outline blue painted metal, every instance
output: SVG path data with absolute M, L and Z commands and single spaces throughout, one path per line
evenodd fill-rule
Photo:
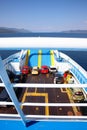
M 51 65 L 51 60 L 50 51 L 46 49 L 45 51 L 43 48 L 42 53 L 42 65 L 52 66 Z
M 87 83 L 87 79 L 74 65 L 73 68 L 71 70 L 75 75 L 80 83 L 82 84 L 86 84 Z
M 38 49 L 31 49 L 29 59 L 28 65 L 32 67 L 34 66 L 38 66 Z M 49 49 L 44 50 L 46 49 L 42 49 L 42 58 L 41 65 L 45 65 L 50 66 L 51 64 L 51 58 Z
M 13 88 L 13 87 L 10 81 L 6 71 L 4 67 L 3 61 L 2 60 L 0 55 L 0 75 L 2 80 L 9 95 L 14 104 L 15 107 L 22 120 L 25 125 L 26 125 L 26 121 L 23 113 L 20 106 L 14 91 Z
M 73 64 L 73 69 L 72 67 L 71 71 L 75 76 L 81 84 L 86 84 L 87 82 L 87 78 L 76 68 Z M 84 88 L 84 89 L 87 94 L 87 88 Z
M 38 50 L 36 49 L 31 49 L 29 59 L 28 65 L 32 67 L 37 66 L 38 66 Z
M 51 121 L 46 121 L 48 122 L 44 121 L 40 122 L 42 121 L 31 121 L 29 122 L 29 126 L 27 127 L 25 127 L 21 121 L 17 121 L 16 119 L 16 121 L 8 120 L 1 120 L 0 123 L 0 129 L 3 130 L 65 130 L 63 129 L 68 130 L 86 130 L 87 128 L 87 122 L 69 121 L 70 122 L 65 121 L 59 122 L 61 121 L 52 121 L 54 122 Z

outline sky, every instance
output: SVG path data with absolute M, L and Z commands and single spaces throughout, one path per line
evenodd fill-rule
M 79 29 L 82 30 L 87 30 L 87 0 L 0 0 L 0 27 L 18 28 L 19 29 L 23 28 L 29 30 L 33 32 L 57 32 L 69 30 L 75 30 Z

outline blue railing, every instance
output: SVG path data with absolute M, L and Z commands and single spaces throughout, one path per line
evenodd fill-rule
M 79 69 L 78 69 L 73 65 L 71 66 L 73 66 L 70 71 L 72 72 L 81 84 L 86 84 L 87 82 L 87 78 L 81 73 Z
M 80 84 L 87 84 L 87 73 L 81 66 L 68 56 L 65 54 L 60 52 L 60 55 L 64 60 L 65 58 L 65 62 L 66 61 L 70 64 L 71 68 L 70 70 L 77 79 L 78 80 Z

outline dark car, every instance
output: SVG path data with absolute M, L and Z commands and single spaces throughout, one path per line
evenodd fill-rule
M 14 78 L 13 83 L 20 83 L 21 81 L 21 75 L 15 75 Z
M 0 93 L 0 101 L 6 101 L 10 102 L 11 100 L 5 88 L 2 88 L 2 89 Z M 15 75 L 11 72 L 7 70 L 8 77 L 9 75 L 10 77 L 8 78 L 13 79 L 12 82 L 13 83 L 19 83 L 20 81 L 20 75 Z M 22 90 L 21 88 L 14 88 L 14 91 L 17 97 L 19 97 L 19 94 L 21 94 Z M 2 105 L 2 107 L 6 107 L 6 105 Z
M 63 77 L 62 74 L 61 74 L 58 72 L 57 72 L 53 74 L 55 78 L 56 77 Z
M 54 76 L 54 84 L 63 84 L 64 82 L 63 76 L 60 74 L 59 73 L 55 73 Z
M 0 101 L 11 101 L 9 96 L 5 88 L 2 88 L 1 92 L 0 90 Z M 12 71 L 8 70 L 6 70 L 9 78 L 12 82 L 13 80 L 15 75 Z M 3 106 L 5 106 L 4 104 Z
M 14 79 L 15 75 L 13 72 L 7 69 L 6 71 L 10 80 L 12 81 Z
M 5 88 L 4 87 L 0 94 L 0 101 L 10 101 L 10 98 Z
M 81 106 L 79 107 L 82 114 L 83 115 L 87 115 L 87 106 Z M 83 99 L 85 100 L 82 100 L 78 103 L 87 103 L 87 99 Z

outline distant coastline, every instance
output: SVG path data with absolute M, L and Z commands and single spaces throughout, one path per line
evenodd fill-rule
M 33 32 L 29 30 L 25 29 L 21 29 L 13 28 L 4 27 L 0 27 L 0 34 L 3 33 L 1 34 L 8 33 L 76 33 L 87 34 L 87 30 L 69 30 L 65 31 L 51 32 Z
M 11 28 L 4 27 L 0 27 L 0 33 L 31 33 L 31 31 L 24 29 Z
M 9 28 L 5 27 L 0 27 L 0 38 L 5 37 L 58 37 L 73 38 L 87 38 L 87 30 L 71 30 L 67 31 L 55 32 L 34 32 L 24 29 Z
M 86 33 L 87 35 L 87 30 L 70 30 L 66 31 L 62 31 L 62 33 Z

